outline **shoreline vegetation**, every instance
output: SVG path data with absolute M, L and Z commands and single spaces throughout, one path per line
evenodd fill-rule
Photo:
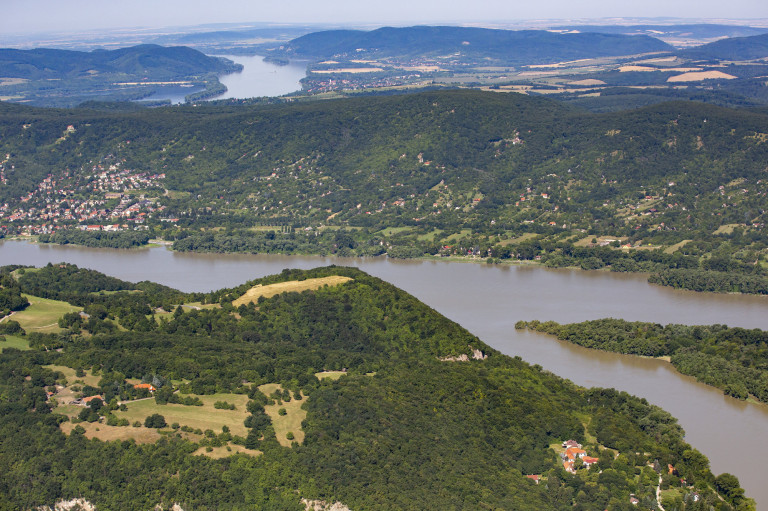
M 733 271 L 718 271 L 710 269 L 701 269 L 693 258 L 685 259 L 668 254 L 662 249 L 657 249 L 658 254 L 648 251 L 640 253 L 647 263 L 639 262 L 628 253 L 608 254 L 603 250 L 604 259 L 593 256 L 585 257 L 572 257 L 567 260 L 545 257 L 528 259 L 483 257 L 478 255 L 418 254 L 418 250 L 392 252 L 379 250 L 361 254 L 355 251 L 346 251 L 331 253 L 321 250 L 322 246 L 317 245 L 308 250 L 300 247 L 285 246 L 274 248 L 266 244 L 253 250 L 247 244 L 232 247 L 198 246 L 188 243 L 176 241 L 152 239 L 147 232 L 137 231 L 103 232 L 89 232 L 70 229 L 58 231 L 54 234 L 15 238 L 34 242 L 84 246 L 94 248 L 114 248 L 121 249 L 163 246 L 179 252 L 269 254 L 335 257 L 370 257 L 385 256 L 397 259 L 405 259 L 483 264 L 538 265 L 549 268 L 596 270 L 646 275 L 649 283 L 672 288 L 699 292 L 768 295 L 768 278 L 760 266 L 749 266 L 735 267 L 727 261 L 721 265 L 723 270 L 730 267 Z M 704 260 L 704 267 L 713 266 L 712 260 Z M 659 261 L 670 261 L 667 268 L 663 262 L 654 262 Z M 603 259 L 609 260 L 612 264 L 606 265 Z M 272 240 L 278 237 L 272 232 Z M 216 239 L 208 236 L 209 242 Z M 676 265 L 689 267 L 672 267 Z
M 7 483 L 6 502 L 13 508 L 31 509 L 77 495 L 98 506 L 119 509 L 181 506 L 187 509 L 235 509 L 243 501 L 261 507 L 300 511 L 302 498 L 339 501 L 353 509 L 386 508 L 510 508 L 530 510 L 629 509 L 635 500 L 647 508 L 755 510 L 733 474 L 713 475 L 706 457 L 685 442 L 682 429 L 670 414 L 640 398 L 612 389 L 582 388 L 522 359 L 503 355 L 404 291 L 356 269 L 331 266 L 309 270 L 290 270 L 210 293 L 185 293 L 150 282 L 132 283 L 63 262 L 38 268 L 15 266 L 0 267 L 4 287 L 37 303 L 44 294 L 50 304 L 71 304 L 75 310 L 59 309 L 55 331 L 32 332 L 32 317 L 10 327 L 29 342 L 26 352 L 7 346 L 0 355 L 0 372 L 11 376 L 0 381 L 0 432 L 7 441 L 0 445 L 0 467 Z M 52 461 L 52 452 L 67 453 Z M 141 471 L 152 477 L 131 477 Z
M 675 324 L 664 325 L 644 322 L 632 322 L 615 319 L 603 319 L 569 324 L 561 324 L 551 321 L 520 321 L 515 325 L 515 329 L 527 329 L 555 336 L 559 339 L 587 348 L 611 352 L 666 360 L 681 374 L 692 376 L 699 382 L 721 389 L 725 394 L 741 400 L 753 400 L 768 405 L 768 332 L 758 329 L 730 328 L 724 325 L 690 326 Z

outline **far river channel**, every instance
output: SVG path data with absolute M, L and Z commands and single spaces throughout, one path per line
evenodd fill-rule
M 664 361 L 607 353 L 573 346 L 545 335 L 514 330 L 515 321 L 536 319 L 572 322 L 609 317 L 661 323 L 712 324 L 768 329 L 768 297 L 710 294 L 674 290 L 648 284 L 643 276 L 611 273 L 545 269 L 541 267 L 451 263 L 440 261 L 404 261 L 381 258 L 345 259 L 317 257 L 175 253 L 162 247 L 136 250 L 91 249 L 67 246 L 42 245 L 20 241 L 0 242 L 0 265 L 21 264 L 40 266 L 50 263 L 69 262 L 130 281 L 150 280 L 185 291 L 205 291 L 234 286 L 255 278 L 280 272 L 284 268 L 309 268 L 331 264 L 356 266 L 405 290 L 474 333 L 491 346 L 508 355 L 517 356 L 583 386 L 613 387 L 642 397 L 674 414 L 686 432 L 686 440 L 709 457 L 714 474 L 728 472 L 738 476 L 748 495 L 757 501 L 758 509 L 768 509 L 768 482 L 762 449 L 768 436 L 768 406 L 738 401 L 678 373 Z

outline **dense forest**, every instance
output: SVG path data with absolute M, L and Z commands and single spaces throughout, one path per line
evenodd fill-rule
M 544 98 L 473 91 L 438 91 L 413 94 L 279 105 L 202 105 L 140 111 L 46 110 L 0 104 L 0 198 L 5 234 L 43 234 L 43 239 L 120 247 L 133 241 L 89 234 L 60 234 L 61 230 L 113 224 L 124 230 L 145 229 L 147 234 L 176 242 L 176 250 L 267 252 L 361 255 L 388 254 L 395 257 L 452 256 L 492 260 L 539 260 L 551 266 L 604 267 L 617 271 L 703 270 L 716 284 L 701 285 L 698 273 L 663 274 L 656 282 L 696 289 L 755 292 L 762 288 L 725 280 L 722 271 L 764 277 L 766 259 L 764 162 L 768 156 L 768 116 L 757 111 L 727 109 L 690 102 L 673 102 L 617 114 L 588 114 Z
M 83 309 L 60 317 L 58 331 L 25 333 L 29 349 L 5 348 L 0 355 L 0 429 L 5 441 L 0 444 L 0 509 L 27 509 L 78 496 L 102 509 L 146 509 L 178 503 L 185 509 L 304 509 L 301 499 L 341 502 L 353 509 L 637 509 L 657 509 L 656 490 L 662 488 L 667 509 L 755 509 L 731 474 L 713 475 L 704 456 L 686 444 L 674 417 L 645 401 L 611 389 L 582 389 L 538 367 L 503 355 L 403 291 L 353 268 L 329 267 L 306 271 L 292 270 L 210 293 L 187 294 L 149 283 L 129 283 L 66 263 L 43 267 L 4 267 L 0 273 L 26 294 L 47 292 L 49 299 L 67 299 Z M 568 439 L 583 444 L 587 462 L 569 463 L 561 444 Z M 243 295 L 279 284 L 306 290 L 242 300 Z M 222 426 L 198 426 L 193 415 L 207 410 L 211 421 L 242 417 Z M 304 418 L 286 433 L 281 421 L 294 414 Z
M 756 329 L 729 328 L 724 325 L 700 326 L 688 326 L 676 324 L 663 325 L 612 319 L 604 319 L 580 323 L 561 325 L 551 321 L 545 322 L 533 321 L 517 323 L 516 328 L 528 328 L 556 336 L 560 339 L 585 347 L 621 353 L 655 357 L 670 357 L 670 362 L 681 373 L 692 376 L 704 383 L 718 387 L 727 394 L 740 399 L 746 399 L 751 396 L 763 402 L 768 402 L 768 332 Z

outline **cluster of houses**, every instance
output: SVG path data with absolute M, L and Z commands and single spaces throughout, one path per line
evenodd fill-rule
M 582 467 L 588 469 L 599 461 L 598 458 L 587 456 L 586 451 L 582 449 L 582 445 L 574 440 L 568 440 L 561 445 L 565 450 L 561 457 L 565 471 L 574 474 L 576 473 L 576 461 L 580 459 Z
M 162 211 L 164 207 L 155 205 L 155 200 L 142 197 L 135 199 L 123 193 L 135 190 L 140 190 L 160 186 L 160 181 L 165 178 L 165 174 L 152 174 L 120 169 L 118 163 L 105 169 L 100 164 L 92 168 L 93 174 L 89 176 L 74 175 L 68 170 L 57 177 L 50 174 L 40 182 L 35 189 L 19 199 L 15 207 L 8 204 L 0 205 L 0 221 L 4 221 L 15 226 L 4 225 L 4 232 L 19 232 L 23 234 L 49 234 L 60 228 L 62 224 L 79 223 L 83 225 L 102 223 L 117 218 L 140 224 L 153 213 Z M 107 200 L 120 199 L 119 205 L 112 210 L 107 208 Z M 91 198 L 85 199 L 77 198 L 78 192 L 90 192 Z

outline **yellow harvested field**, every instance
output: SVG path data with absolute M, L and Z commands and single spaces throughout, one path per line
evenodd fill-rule
M 343 276 L 329 276 L 327 277 L 308 279 L 301 281 L 291 281 L 265 285 L 258 285 L 250 289 L 241 297 L 232 302 L 235 307 L 257 301 L 259 297 L 263 296 L 269 298 L 278 294 L 288 292 L 300 292 L 310 290 L 316 290 L 324 286 L 336 286 L 354 279 Z
M 329 74 L 348 73 L 352 74 L 378 72 L 383 71 L 383 68 L 377 67 L 360 67 L 358 68 L 339 68 L 323 70 L 312 70 L 311 73 L 320 74 Z
M 319 380 L 326 379 L 324 378 L 330 379 L 334 381 L 346 375 L 348 373 L 345 371 L 324 371 L 322 372 L 315 373 L 315 375 Z
M 738 77 L 718 71 L 708 71 L 704 72 L 689 72 L 679 75 L 671 77 L 666 81 L 670 82 L 689 82 L 700 81 L 710 79 L 735 79 Z
M 291 399 L 293 400 L 280 404 L 276 401 L 274 405 L 269 405 L 265 406 L 265 411 L 271 419 L 278 442 L 283 446 L 290 447 L 293 442 L 302 443 L 304 439 L 305 435 L 301 425 L 302 421 L 306 418 L 307 412 L 301 407 L 306 401 L 307 397 L 302 392 L 302 400 Z M 268 396 L 276 390 L 283 390 L 279 384 L 266 384 L 259 386 L 259 390 L 263 393 Z M 288 440 L 287 435 L 290 431 L 294 436 L 293 440 Z M 286 411 L 286 415 L 280 415 L 278 411 L 282 408 Z
M 82 426 L 85 430 L 85 436 L 90 439 L 97 438 L 103 441 L 114 441 L 133 440 L 140 444 L 153 443 L 160 439 L 161 436 L 156 429 L 146 428 L 142 426 L 137 428 L 130 426 L 121 427 L 117 426 L 111 426 L 101 423 L 93 423 L 83 422 L 79 424 L 74 424 L 70 422 L 61 423 L 61 430 L 66 434 L 70 434 L 74 428 L 78 425 Z
M 209 452 L 206 447 L 201 447 L 192 454 L 195 455 L 203 455 L 215 459 L 219 459 L 228 457 L 238 453 L 244 454 L 252 456 L 257 456 L 262 454 L 262 451 L 248 449 L 243 446 L 235 444 L 232 444 L 225 447 L 215 447 Z
M 646 66 L 630 65 L 618 67 L 620 72 L 647 72 L 658 71 L 658 68 Z
M 589 86 L 602 85 L 606 85 L 606 82 L 596 79 L 585 79 L 576 81 L 568 82 L 568 85 L 581 86 Z

